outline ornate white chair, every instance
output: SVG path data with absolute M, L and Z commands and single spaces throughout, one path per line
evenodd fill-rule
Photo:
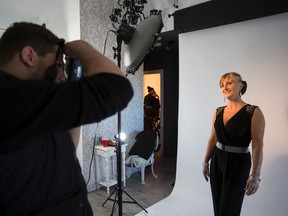
M 155 179 L 156 177 L 157 179 L 157 175 L 155 175 L 154 168 L 154 164 L 155 160 L 154 153 L 158 148 L 159 138 L 158 133 L 154 130 L 152 130 L 148 129 L 141 132 L 136 136 L 136 141 L 129 152 L 130 156 L 126 159 L 125 164 L 133 168 L 134 167 L 140 169 L 141 173 L 141 184 L 145 184 L 145 168 L 150 165 L 152 173 Z

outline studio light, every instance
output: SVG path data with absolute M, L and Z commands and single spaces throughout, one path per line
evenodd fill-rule
M 121 57 L 121 43 L 122 41 L 127 45 L 124 51 L 124 64 L 127 73 L 134 74 L 141 64 L 152 50 L 154 49 L 157 40 L 163 26 L 162 17 L 162 11 L 160 10 L 154 9 L 150 11 L 150 16 L 146 17 L 143 12 L 145 3 L 146 5 L 148 0 L 118 0 L 118 4 L 119 8 L 114 8 L 111 15 L 109 16 L 113 27 L 118 30 L 116 31 L 117 39 L 117 43 L 118 47 L 112 47 L 114 52 L 114 58 L 118 58 L 118 65 L 120 65 Z
M 124 142 L 126 139 L 126 134 L 122 132 L 120 134 L 120 141 Z M 117 134 L 114 136 L 117 141 L 118 139 L 118 134 Z

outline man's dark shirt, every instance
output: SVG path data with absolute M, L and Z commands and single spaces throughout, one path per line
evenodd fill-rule
M 160 105 L 159 99 L 158 99 L 154 96 L 151 94 L 147 94 L 144 98 L 144 107 L 145 113 L 147 117 L 159 117 L 159 113 Z
M 107 117 L 112 115 L 126 107 L 133 95 L 133 91 L 130 83 L 125 77 L 109 74 L 100 74 L 84 78 L 79 81 L 73 81 L 60 84 L 33 80 L 25 81 L 0 71 L 0 96 L 1 100 L 0 113 L 0 216 L 29 215 L 41 216 L 84 215 L 93 215 L 87 197 L 86 186 L 76 156 L 76 151 L 70 135 L 67 131 L 72 128 L 82 125 L 100 121 Z

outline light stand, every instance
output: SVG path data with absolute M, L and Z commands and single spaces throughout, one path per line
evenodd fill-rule
M 118 130 L 117 145 L 115 151 L 116 151 L 117 161 L 117 186 L 111 194 L 105 201 L 102 205 L 103 206 L 105 205 L 108 200 L 114 201 L 111 213 L 110 216 L 114 215 L 115 212 L 118 205 L 118 216 L 122 216 L 123 211 L 122 208 L 123 203 L 137 204 L 140 208 L 141 208 L 147 213 L 148 213 L 139 203 L 126 192 L 125 191 L 122 186 L 122 156 L 121 158 L 122 152 L 122 148 L 121 146 L 122 142 L 120 137 L 121 131 L 121 112 L 118 112 L 117 117 L 118 115 Z M 114 57 L 117 57 L 118 67 L 121 68 L 121 52 L 122 40 L 126 43 L 128 43 L 131 38 L 133 34 L 133 33 L 127 35 L 126 33 L 122 34 L 124 30 L 125 31 L 126 31 L 125 27 L 127 27 L 131 30 L 134 31 L 124 24 L 119 30 L 117 33 L 118 33 L 117 38 L 117 47 L 118 48 L 114 49 L 115 53 Z M 122 198 L 123 192 L 133 201 L 123 201 Z M 115 193 L 116 193 L 114 199 L 110 197 Z
M 136 29 L 130 26 L 124 19 L 116 33 L 117 37 L 117 46 L 115 49 L 113 46 L 114 54 L 114 58 L 117 58 L 118 66 L 121 69 L 121 49 L 123 40 L 128 45 L 124 53 L 124 64 L 126 67 L 126 72 L 134 74 L 144 60 L 151 51 L 160 33 L 163 26 L 161 11 L 153 10 L 150 15 L 150 17 L 145 19 L 138 25 Z M 122 152 L 121 141 L 120 137 L 121 131 L 121 114 L 122 113 L 118 112 L 118 134 L 116 150 L 117 160 L 117 186 L 111 194 L 105 201 L 102 205 L 103 207 L 109 199 L 110 200 L 114 201 L 111 216 L 115 213 L 117 206 L 119 207 L 119 215 L 117 216 L 122 216 L 122 203 L 130 203 L 137 204 L 141 208 L 147 213 L 148 213 L 141 205 L 126 192 L 123 190 L 122 183 L 122 157 L 121 159 Z M 122 199 L 123 192 L 133 201 L 123 201 Z M 145 4 L 146 0 L 142 0 L 140 4 Z M 135 0 L 131 0 L 132 3 L 133 9 Z M 111 198 L 114 193 L 116 193 L 114 199 Z M 124 0 L 127 4 L 131 1 L 128 0 Z

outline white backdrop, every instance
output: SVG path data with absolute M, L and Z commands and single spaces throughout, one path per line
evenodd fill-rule
M 243 79 L 247 81 L 248 89 L 242 100 L 248 103 L 258 105 L 263 111 L 266 121 L 266 125 L 264 141 L 264 159 L 261 176 L 262 180 L 258 192 L 253 196 L 245 197 L 242 210 L 242 215 L 255 216 L 287 216 L 288 208 L 287 202 L 288 192 L 287 182 L 288 176 L 287 168 L 288 160 L 288 70 L 288 13 L 284 13 L 259 19 L 213 28 L 183 34 L 179 36 L 180 75 L 179 80 L 179 122 L 178 151 L 176 182 L 174 189 L 170 196 L 147 209 L 148 213 L 142 212 L 137 215 L 166 216 L 185 216 L 189 215 L 206 216 L 213 215 L 210 186 L 203 178 L 201 171 L 201 165 L 206 146 L 210 133 L 213 113 L 216 107 L 226 105 L 218 85 L 221 75 L 230 71 L 235 71 L 241 74 Z

